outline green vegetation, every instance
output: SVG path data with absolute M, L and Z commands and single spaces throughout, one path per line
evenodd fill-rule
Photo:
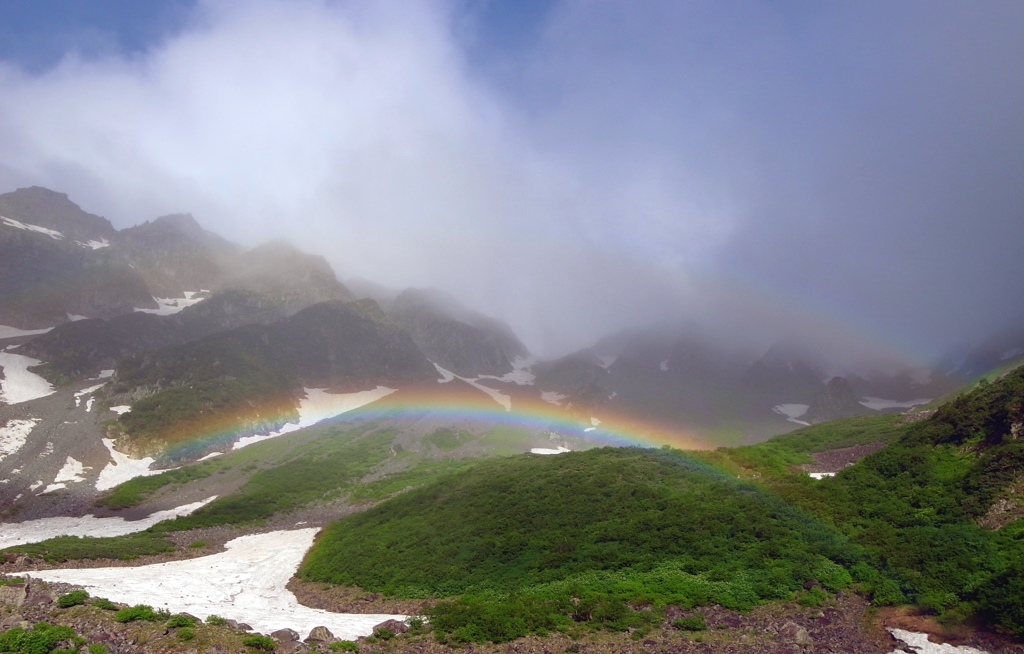
M 14 577 L 6 578 L 0 577 L 0 586 L 11 584 L 20 584 L 24 583 L 24 578 L 20 577 Z
M 328 649 L 336 651 L 355 652 L 359 652 L 359 647 L 356 642 L 347 640 L 340 640 L 328 645 Z
M 273 651 L 276 647 L 276 643 L 272 638 L 257 634 L 255 635 L 245 636 L 242 640 L 243 645 L 254 649 L 266 651 Z
M 96 598 L 92 600 L 92 605 L 104 610 L 115 611 L 119 608 L 116 604 L 105 598 Z
M 155 492 L 160 489 L 170 485 L 178 485 L 207 477 L 225 467 L 218 461 L 208 461 L 162 472 L 151 476 L 137 477 L 118 485 L 107 494 L 96 501 L 97 505 L 110 507 L 116 509 L 139 505 Z
M 168 628 L 193 627 L 195 622 L 191 617 L 180 614 L 172 615 L 165 625 Z
M 458 448 L 464 443 L 473 439 L 473 435 L 464 430 L 455 430 L 448 428 L 439 428 L 424 438 L 423 442 L 433 445 L 443 451 L 450 451 Z
M 124 623 L 136 621 L 159 621 L 168 617 L 168 613 L 161 611 L 156 611 L 150 606 L 141 604 L 117 610 L 113 618 L 118 622 Z
M 571 619 L 620 630 L 649 620 L 628 607 L 629 603 L 694 605 L 714 601 L 740 609 L 774 598 L 789 598 L 807 580 L 826 570 L 857 564 L 862 557 L 840 534 L 746 484 L 673 451 L 606 448 L 551 457 L 528 456 L 486 461 L 423 486 L 330 526 L 312 548 L 298 574 L 304 579 L 346 584 L 405 597 L 445 597 L 464 593 L 460 600 L 436 604 L 430 616 L 436 631 L 455 640 L 506 640 L 523 634 L 566 625 Z M 483 628 L 481 620 L 498 626 Z
M 139 556 L 173 551 L 175 544 L 148 531 L 123 536 L 98 538 L 92 537 L 61 536 L 39 542 L 10 547 L 3 551 L 23 553 L 33 557 L 42 558 L 49 562 L 99 558 L 133 559 Z
M 220 616 L 214 614 L 210 614 L 206 619 L 206 623 L 213 626 L 224 626 L 227 624 L 227 620 Z
M 84 604 L 89 597 L 88 591 L 83 590 L 76 590 L 60 596 L 56 600 L 57 607 L 66 608 Z
M 672 623 L 675 628 L 686 631 L 702 631 L 707 629 L 705 618 L 703 614 L 698 612 L 690 616 L 682 617 L 675 620 Z
M 400 492 L 434 481 L 448 474 L 469 468 L 479 463 L 479 459 L 469 459 L 457 460 L 445 459 L 438 461 L 422 460 L 412 468 L 391 474 L 372 482 L 364 483 L 353 488 L 350 498 L 353 502 L 371 501 L 378 501 Z
M 16 627 L 0 633 L 0 652 L 10 652 L 24 654 L 41 654 L 71 652 L 77 652 L 77 647 L 57 649 L 57 645 L 67 641 L 75 642 L 77 636 L 71 627 L 53 625 L 45 622 L 38 622 L 29 630 Z

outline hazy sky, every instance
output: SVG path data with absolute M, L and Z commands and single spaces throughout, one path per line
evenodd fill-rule
M 190 211 L 207 227 L 245 245 L 280 236 L 327 257 L 342 277 L 360 276 L 391 286 L 439 286 L 476 309 L 506 318 L 532 349 L 551 355 L 582 346 L 616 328 L 663 319 L 708 321 L 722 332 L 773 334 L 790 329 L 849 348 L 870 347 L 924 359 L 1024 316 L 1024 2 L 996 1 L 758 2 L 469 0 L 332 2 L 325 0 L 96 1 L 14 0 L 0 4 L 0 192 L 34 184 L 59 190 L 120 228 L 171 212 Z

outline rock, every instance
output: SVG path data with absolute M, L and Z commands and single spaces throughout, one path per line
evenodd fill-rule
M 300 637 L 299 633 L 291 629 L 286 628 L 274 632 L 270 634 L 270 637 L 282 643 L 294 642 L 299 641 Z
M 310 651 L 308 646 L 303 643 L 295 641 L 289 641 L 281 644 L 276 647 L 275 650 L 278 654 L 306 654 Z
M 240 623 L 229 618 L 226 622 L 226 626 L 234 630 L 239 631 L 251 631 L 251 626 L 245 623 Z
M 807 630 L 793 622 L 788 622 L 779 629 L 779 635 L 790 642 L 794 642 L 798 644 L 812 644 L 813 642 Z
M 327 627 L 323 626 L 317 626 L 312 629 L 306 639 L 307 642 L 311 641 L 331 643 L 336 639 Z
M 5 617 L 0 622 L 0 628 L 5 630 L 11 628 L 15 625 L 23 621 L 24 621 L 24 617 L 18 614 L 12 614 Z
M 28 589 L 27 584 L 7 584 L 0 587 L 0 604 L 5 604 L 19 606 L 24 605 L 28 596 Z
M 392 618 L 374 626 L 372 631 L 376 631 L 379 629 L 388 629 L 396 634 L 404 633 L 408 631 L 409 627 L 403 622 Z

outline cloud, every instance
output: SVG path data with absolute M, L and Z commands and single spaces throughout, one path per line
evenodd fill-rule
M 846 329 L 900 342 L 921 339 L 925 354 L 1014 315 L 1005 299 L 1019 288 L 1021 177 L 1021 125 L 1022 11 L 996 2 L 970 11 L 955 3 L 796 7 L 784 3 L 650 2 L 639 8 L 614 2 L 560 3 L 537 15 L 536 38 L 515 40 L 512 51 L 479 55 L 488 43 L 467 43 L 465 22 L 479 17 L 456 3 L 208 0 L 197 6 L 185 28 L 141 53 L 74 56 L 39 74 L 0 62 L 0 188 L 39 183 L 63 192 L 122 227 L 166 213 L 190 210 L 206 226 L 246 245 L 281 236 L 327 257 L 343 276 L 361 276 L 389 285 L 442 287 L 476 308 L 506 318 L 533 349 L 553 354 L 585 345 L 613 329 L 666 318 L 748 322 L 769 331 Z

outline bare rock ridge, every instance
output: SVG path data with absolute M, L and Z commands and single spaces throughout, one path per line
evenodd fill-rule
M 518 357 L 528 357 L 528 351 L 505 323 L 465 310 L 452 299 L 437 292 L 417 289 L 408 289 L 395 298 L 390 308 L 391 317 L 410 333 L 417 346 L 435 363 L 460 375 L 474 377 L 481 374 L 502 375 L 513 370 L 512 362 Z
M 843 377 L 833 377 L 819 393 L 812 400 L 807 412 L 803 417 L 805 421 L 815 424 L 842 418 L 872 414 L 872 410 L 860 404 L 858 397 L 849 381 Z

